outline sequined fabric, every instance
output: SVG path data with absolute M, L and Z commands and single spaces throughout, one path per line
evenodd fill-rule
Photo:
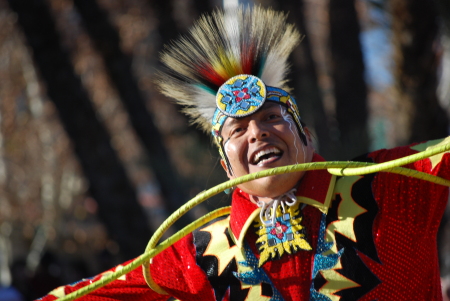
M 427 182 L 392 174 L 380 173 L 373 180 L 374 196 L 379 206 L 379 211 L 375 220 L 373 230 L 374 238 L 381 264 L 366 257 L 362 257 L 368 268 L 375 273 L 382 283 L 368 294 L 361 300 L 372 300 L 376 298 L 380 300 L 387 300 L 393 296 L 398 300 L 442 300 L 437 252 L 436 233 L 445 208 L 448 192 L 447 188 Z M 446 153 L 445 157 L 441 155 L 438 161 L 427 159 L 405 166 L 449 179 L 449 157 Z M 368 156 L 377 161 L 386 161 L 404 155 L 405 148 L 398 148 L 389 152 L 379 151 Z M 416 150 L 421 150 L 421 144 L 413 146 Z M 392 199 L 397 201 L 386 202 L 385 199 Z
M 327 242 L 325 238 L 326 222 L 326 215 L 324 214 L 321 219 L 320 227 L 319 231 L 318 240 L 316 251 L 314 257 L 314 262 L 312 275 L 312 279 L 314 280 L 317 279 L 319 272 L 331 269 L 335 267 L 345 248 L 343 248 L 337 252 L 329 252 L 333 246 L 333 242 Z M 314 281 L 312 281 L 310 290 L 311 294 L 310 300 L 313 301 L 332 300 L 315 289 Z
M 284 300 L 279 292 L 273 285 L 270 279 L 263 269 L 259 267 L 259 261 L 253 253 L 247 244 L 244 246 L 245 250 L 245 259 L 238 262 L 238 272 L 233 273 L 236 277 L 236 278 L 249 287 L 257 285 L 262 283 L 266 283 L 271 286 L 270 300 L 275 301 L 279 301 Z M 251 299 L 252 295 L 247 297 Z

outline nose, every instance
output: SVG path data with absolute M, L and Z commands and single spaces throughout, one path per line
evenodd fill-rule
M 261 140 L 268 137 L 269 136 L 269 132 L 261 123 L 254 120 L 251 120 L 248 125 L 249 141 L 251 143 L 253 143 L 259 140 Z

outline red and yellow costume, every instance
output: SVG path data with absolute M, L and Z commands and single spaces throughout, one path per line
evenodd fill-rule
M 239 188 L 233 194 L 231 215 L 220 218 L 196 230 L 154 258 L 151 267 L 152 279 L 170 295 L 159 294 L 148 287 L 139 268 L 79 300 L 296 300 L 442 300 L 436 242 L 436 234 L 448 197 L 448 188 L 422 180 L 384 172 L 362 176 L 342 177 L 337 178 L 324 171 L 308 171 L 297 188 L 298 203 L 289 209 L 289 214 L 296 217 L 287 222 L 278 217 L 276 225 L 266 231 L 274 235 L 259 236 L 262 230 L 257 213 L 260 209 Z M 443 142 L 439 140 L 410 146 L 372 152 L 357 160 L 378 163 L 409 155 Z M 410 164 L 404 167 L 450 179 L 450 155 L 442 154 Z M 42 299 L 46 301 L 61 297 L 102 277 L 105 273 L 96 277 L 56 289 Z M 301 225 L 296 228 L 312 249 L 308 250 L 286 246 L 297 241 L 293 231 L 295 219 Z M 269 260 L 259 266 L 259 257 L 268 255 Z M 314 161 L 322 161 L 320 156 L 314 155 Z M 270 243 L 269 238 L 275 236 L 279 239 Z

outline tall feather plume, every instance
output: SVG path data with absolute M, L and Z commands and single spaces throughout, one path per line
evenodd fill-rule
M 162 54 L 161 59 L 166 68 L 158 74 L 157 83 L 163 94 L 172 98 L 185 107 L 184 112 L 191 117 L 192 122 L 200 125 L 203 130 L 210 133 L 212 117 L 216 108 L 215 96 L 220 86 L 231 77 L 241 74 L 250 74 L 259 77 L 266 85 L 286 89 L 285 82 L 285 77 L 289 67 L 287 59 L 295 46 L 299 43 L 300 35 L 293 25 L 285 23 L 287 16 L 283 13 L 255 6 L 251 8 L 242 7 L 224 12 L 216 9 L 211 15 L 204 15 L 196 22 L 187 35 L 182 37 L 166 46 Z

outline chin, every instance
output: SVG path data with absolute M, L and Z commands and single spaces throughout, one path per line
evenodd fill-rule
M 293 188 L 295 188 L 302 175 L 290 174 L 282 174 L 263 178 L 239 185 L 237 186 L 242 190 L 250 195 L 261 197 L 265 197 L 274 198 L 288 191 Z

